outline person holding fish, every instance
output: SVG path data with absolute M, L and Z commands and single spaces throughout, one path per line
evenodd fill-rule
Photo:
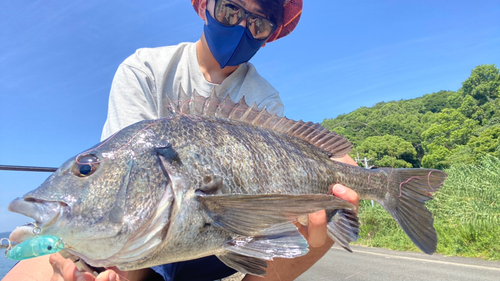
M 193 7 L 205 24 L 200 40 L 194 43 L 182 43 L 178 45 L 151 49 L 139 49 L 119 66 L 113 81 L 110 95 L 108 116 L 102 134 L 102 139 L 106 139 L 122 128 L 142 120 L 162 118 L 170 112 L 169 101 L 180 100 L 179 93 L 183 91 L 189 95 L 194 92 L 207 98 L 214 91 L 221 99 L 228 96 L 231 100 L 238 101 L 244 97 L 249 106 L 255 103 L 259 109 L 266 108 L 269 113 L 283 116 L 284 108 L 278 93 L 266 80 L 259 75 L 252 64 L 248 62 L 262 46 L 290 34 L 298 23 L 302 10 L 302 0 L 191 0 Z M 105 270 L 96 277 L 89 273 L 79 272 L 72 261 L 54 253 L 50 258 L 44 257 L 20 262 L 3 280 L 31 280 L 29 275 L 19 275 L 19 273 L 36 272 L 37 279 L 57 281 L 62 280 L 182 280 L 216 280 L 232 274 L 236 271 L 225 265 L 216 256 L 128 272 L 119 271 L 117 268 Z M 327 218 L 324 210 L 309 215 L 309 226 L 296 225 L 311 247 L 308 254 L 294 259 L 276 259 L 268 264 L 267 274 L 261 277 L 248 275 L 242 280 L 293 280 L 308 269 L 330 249 L 333 243 L 327 236 Z M 356 192 L 340 184 L 331 185 L 329 193 L 358 206 L 358 196 Z M 347 155 L 333 160 L 356 165 L 353 159 Z

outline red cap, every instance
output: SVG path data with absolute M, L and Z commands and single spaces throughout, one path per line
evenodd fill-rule
M 279 25 L 275 32 L 268 38 L 267 42 L 272 42 L 291 33 L 297 25 L 299 21 L 302 11 L 302 0 L 285 0 L 283 6 L 283 24 Z M 191 0 L 193 7 L 197 13 L 197 7 L 201 0 Z

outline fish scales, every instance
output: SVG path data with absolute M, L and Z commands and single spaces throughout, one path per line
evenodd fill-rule
M 158 123 L 165 139 L 178 139 L 172 147 L 189 161 L 183 161 L 185 172 L 195 175 L 199 179 L 210 177 L 220 176 L 224 178 L 224 187 L 217 192 L 220 194 L 249 194 L 270 193 L 293 194 L 326 193 L 330 184 L 335 181 L 335 175 L 331 169 L 331 162 L 325 152 L 307 144 L 303 141 L 265 129 L 256 127 L 239 122 L 213 118 L 197 120 L 193 120 L 184 116 L 180 116 L 172 120 Z M 169 136 L 171 131 L 180 132 L 180 136 Z M 196 182 L 194 186 L 198 186 L 202 183 Z M 177 127 L 182 129 L 172 129 Z

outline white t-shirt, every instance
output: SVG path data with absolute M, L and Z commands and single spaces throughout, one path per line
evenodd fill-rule
M 108 116 L 100 139 L 105 139 L 117 131 L 127 126 L 142 120 L 163 118 L 170 113 L 166 96 L 173 101 L 179 100 L 179 92 L 181 85 L 187 95 L 191 95 L 195 89 L 200 95 L 208 97 L 214 88 L 216 93 L 222 98 L 228 95 L 234 101 L 238 101 L 244 96 L 247 103 L 251 105 L 255 102 L 260 109 L 266 107 L 269 112 L 283 117 L 284 107 L 277 91 L 262 77 L 258 74 L 254 66 L 250 63 L 243 63 L 219 85 L 208 82 L 204 77 L 199 66 L 196 53 L 196 43 L 182 43 L 176 46 L 139 49 L 131 56 L 126 59 L 119 67 L 113 80 L 109 99 Z

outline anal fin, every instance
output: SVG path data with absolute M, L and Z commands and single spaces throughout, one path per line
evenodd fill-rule
M 224 248 L 229 251 L 239 254 L 253 257 L 265 260 L 271 260 L 276 257 L 283 258 L 293 258 L 307 254 L 309 246 L 306 239 L 302 236 L 296 227 L 291 223 L 285 223 L 283 224 L 279 224 L 271 228 L 264 230 L 265 235 L 251 237 L 241 236 L 226 242 Z

